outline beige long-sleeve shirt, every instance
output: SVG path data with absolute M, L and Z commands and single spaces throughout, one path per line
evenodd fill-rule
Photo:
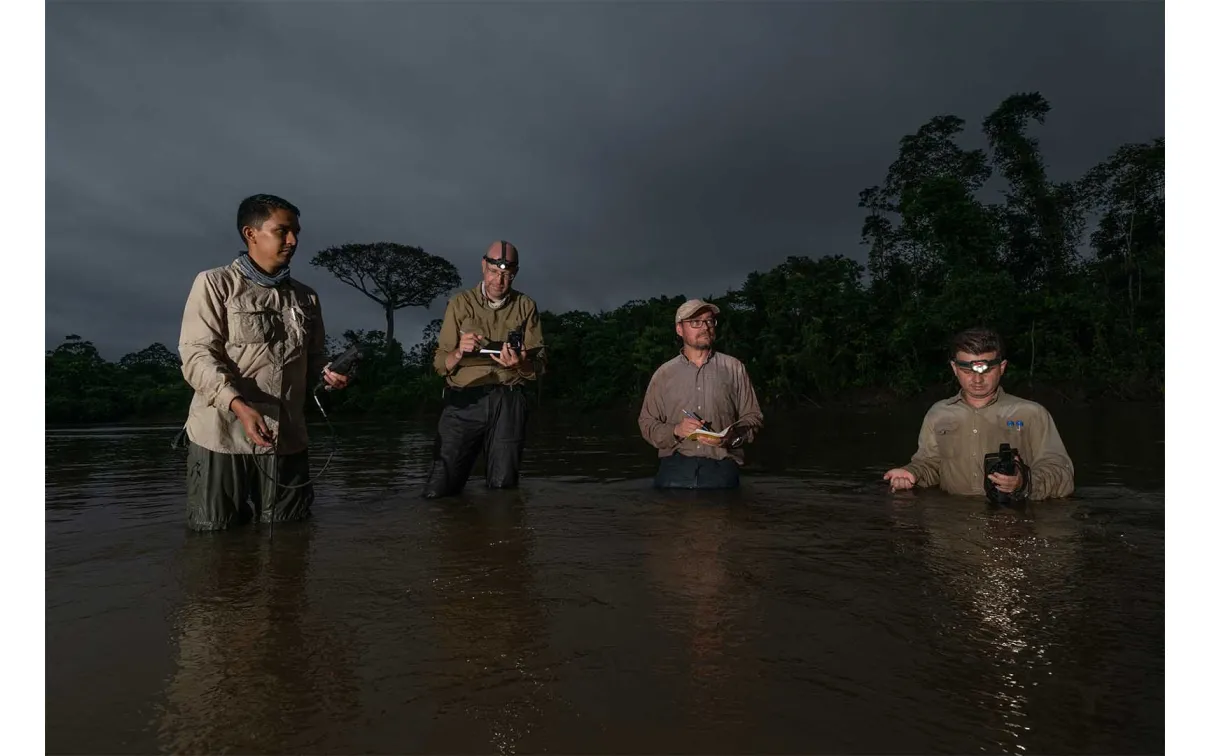
M 263 449 L 254 449 L 229 405 L 239 396 L 262 414 L 277 441 L 277 454 L 291 454 L 304 450 L 309 443 L 303 410 L 312 386 L 319 380 L 324 363 L 324 326 L 318 296 L 313 289 L 293 279 L 275 287 L 264 287 L 246 280 L 234 264 L 198 273 L 186 302 L 179 340 L 183 377 L 195 391 L 185 429 L 190 439 L 203 448 L 226 454 L 265 453 Z
M 763 424 L 763 415 L 746 369 L 740 360 L 720 352 L 712 352 L 700 368 L 681 353 L 659 367 L 651 378 L 638 419 L 639 428 L 644 439 L 658 450 L 658 457 L 666 457 L 678 452 L 682 455 L 717 459 L 730 458 L 742 465 L 744 460 L 743 448 L 714 446 L 695 440 L 677 439 L 673 429 L 685 418 L 684 411 L 694 412 L 708 422 L 714 430 L 721 431 L 734 423 L 741 429 L 737 437 L 740 444 L 751 442 Z
M 519 368 L 503 368 L 487 357 L 466 354 L 452 371 L 447 371 L 445 364 L 448 356 L 457 350 L 462 333 L 474 333 L 491 341 L 506 341 L 509 332 L 517 328 L 523 328 L 523 344 L 528 351 L 544 345 L 539 312 L 533 299 L 515 290 L 511 291 L 503 305 L 495 309 L 491 307 L 480 286 L 476 286 L 454 295 L 447 305 L 434 356 L 434 367 L 437 373 L 445 378 L 448 386 L 460 388 L 494 384 L 514 384 L 534 380 L 546 370 L 547 356 L 544 349 L 529 352 L 532 371 L 523 373 Z
M 948 493 L 959 495 L 984 495 L 984 455 L 998 451 L 1001 443 L 1008 443 L 1019 451 L 1022 460 L 1030 469 L 1030 484 L 1025 494 L 1032 500 L 1067 497 L 1074 489 L 1074 467 L 1049 412 L 1038 403 L 1011 395 L 999 389 L 993 401 L 981 409 L 973 408 L 958 395 L 935 403 L 926 414 L 918 437 L 918 449 L 905 469 L 915 475 L 919 487 L 939 486 Z

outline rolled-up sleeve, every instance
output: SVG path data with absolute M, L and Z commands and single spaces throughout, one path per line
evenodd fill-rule
M 196 277 L 185 305 L 178 347 L 182 362 L 182 372 L 186 381 L 207 404 L 223 410 L 229 409 L 231 402 L 240 394 L 234 383 L 234 376 L 225 352 L 226 334 L 226 321 L 223 300 L 212 279 L 204 273 Z

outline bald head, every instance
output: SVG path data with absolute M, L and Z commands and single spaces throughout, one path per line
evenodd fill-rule
M 484 290 L 488 297 L 495 301 L 499 301 L 506 297 L 511 289 L 512 280 L 517 275 L 519 267 L 518 250 L 510 243 L 502 239 L 491 244 L 484 256 L 481 264 L 484 278 Z
M 518 252 L 516 247 L 503 239 L 492 243 L 485 254 L 489 258 L 499 259 L 502 257 L 509 263 L 514 263 L 518 262 Z

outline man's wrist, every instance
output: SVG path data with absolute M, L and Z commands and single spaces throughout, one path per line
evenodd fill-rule
M 218 390 L 213 402 L 212 406 L 230 411 L 232 411 L 232 406 L 236 399 L 241 399 L 239 391 L 232 383 L 228 382 L 221 386 Z
M 1023 463 L 1019 463 L 1020 471 L 1020 482 L 1017 488 L 1013 493 L 1014 498 L 1021 500 L 1029 498 L 1031 491 L 1031 477 L 1029 467 Z

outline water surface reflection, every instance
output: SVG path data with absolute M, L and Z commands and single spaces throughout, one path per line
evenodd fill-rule
M 740 490 L 725 492 L 655 492 L 649 485 L 655 457 L 632 437 L 630 419 L 545 418 L 536 424 L 521 490 L 493 493 L 472 482 L 463 498 L 433 502 L 418 497 L 428 465 L 429 428 L 423 423 L 343 425 L 341 447 L 319 485 L 315 519 L 307 524 L 215 534 L 184 532 L 182 460 L 166 448 L 174 428 L 91 429 L 52 433 L 47 438 L 47 741 L 51 753 L 518 753 L 522 752 L 679 753 L 1157 753 L 1163 746 L 1163 499 L 1162 428 L 1146 417 L 1061 420 L 1077 469 L 1077 495 L 1070 501 L 1001 509 L 935 492 L 890 496 L 877 478 L 913 437 L 920 417 L 857 413 L 843 419 L 806 417 L 780 436 L 773 425 Z M 1091 436 L 1108 426 L 1134 428 L 1135 440 L 1126 451 Z

